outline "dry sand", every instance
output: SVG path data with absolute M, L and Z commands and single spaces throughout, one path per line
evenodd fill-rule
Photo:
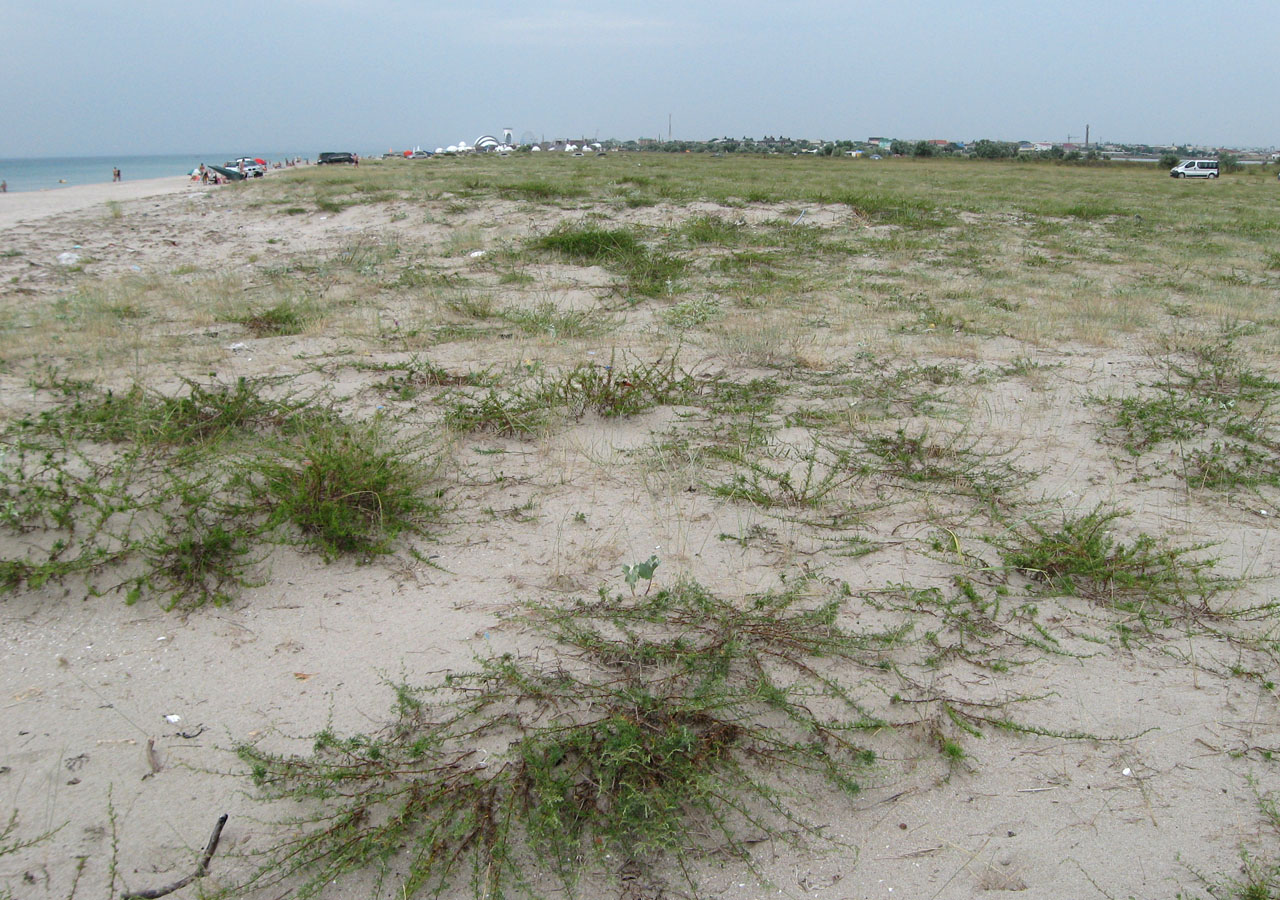
M 19 898 L 104 897 L 114 855 L 121 883 L 135 890 L 165 884 L 191 871 L 218 814 L 231 816 L 205 888 L 232 884 L 250 868 L 238 854 L 259 847 L 270 811 L 251 799 L 229 746 L 259 737 L 273 747 L 306 750 L 305 737 L 330 723 L 338 732 L 375 729 L 386 719 L 392 698 L 385 682 L 468 666 L 473 654 L 520 647 L 527 637 L 503 617 L 524 599 L 554 599 L 618 582 L 618 564 L 661 555 L 660 580 L 688 571 L 713 590 L 731 597 L 777 586 L 778 573 L 803 563 L 812 548 L 783 524 L 679 483 L 650 483 L 611 463 L 671 421 L 658 413 L 619 425 L 591 420 L 537 443 L 491 440 L 501 457 L 469 455 L 458 462 L 472 475 L 500 465 L 502 474 L 463 481 L 450 498 L 461 512 L 431 548 L 435 567 L 400 558 L 366 567 L 275 550 L 266 583 L 232 605 L 183 615 L 47 587 L 0 600 L 0 806 L 18 810 L 24 837 L 52 830 L 50 839 L 0 860 L 0 880 Z M 801 851 L 766 840 L 755 853 L 768 888 L 734 865 L 711 864 L 704 876 L 707 896 L 951 900 L 1014 893 L 1027 898 L 1167 898 L 1197 884 L 1190 872 L 1235 873 L 1241 847 L 1257 847 L 1261 828 L 1252 779 L 1278 787 L 1270 754 L 1280 749 L 1275 690 L 1224 671 L 1256 662 L 1226 638 L 1190 635 L 1175 647 L 1068 642 L 1074 657 L 1027 654 L 1027 667 L 995 682 L 987 672 L 950 664 L 936 670 L 938 691 L 996 700 L 1027 694 L 1025 719 L 1118 739 L 1101 741 L 1010 734 L 994 729 L 964 744 L 971 757 L 950 766 L 906 737 L 889 741 L 858 799 L 815 796 L 804 805 L 842 845 Z M 97 273 L 170 270 L 207 235 L 220 234 L 228 261 L 269 233 L 284 240 L 270 252 L 330 251 L 359 234 L 397 234 L 403 241 L 430 240 L 430 227 L 366 208 L 279 224 L 179 178 L 0 197 L 0 248 L 22 248 L 22 261 L 0 261 L 27 292 L 7 302 L 44 303 L 66 288 L 36 276 L 71 239 L 91 249 Z M 1046 470 L 1040 487 L 1067 506 L 1130 498 L 1097 441 L 1075 429 L 1085 391 L 1128 382 L 1145 362 L 1140 353 L 1039 350 L 1037 360 L 1061 365 L 1041 391 L 1005 384 L 991 390 L 987 428 L 1018 440 L 1024 466 Z M 1222 541 L 1225 572 L 1259 577 L 1247 590 L 1265 600 L 1278 568 L 1273 521 L 1242 505 L 1213 524 L 1196 519 L 1173 487 L 1142 494 L 1134 525 L 1184 541 Z M 238 336 L 223 332 L 209 339 L 222 371 L 252 374 L 304 372 L 299 355 L 329 347 L 323 334 L 292 342 L 250 341 L 249 353 L 222 350 Z M 892 551 L 829 563 L 823 574 L 863 589 L 903 579 L 905 556 Z M 903 542 L 925 536 L 926 523 L 905 513 L 876 525 L 878 539 Z M 1045 602 L 1046 616 L 1085 637 L 1100 630 L 1086 612 Z M 358 411 L 373 404 L 358 373 L 333 385 Z M 0 396 L 11 411 L 27 404 L 21 379 L 8 379 Z M 108 199 L 126 200 L 127 234 L 103 213 Z M 756 524 L 768 538 L 749 546 L 721 537 L 747 533 Z M 363 887 L 346 885 L 331 895 L 363 899 Z M 589 274 L 564 294 L 592 291 Z M 601 895 L 640 896 L 624 886 Z M 127 245 L 127 259 L 104 251 Z M 868 703 L 888 705 L 868 687 Z
M 109 201 L 131 201 L 201 188 L 200 183 L 191 181 L 189 176 L 172 176 L 168 177 L 115 183 L 110 182 L 40 191 L 8 192 L 0 194 L 0 230 L 11 228 L 59 214 L 66 214 L 103 206 Z

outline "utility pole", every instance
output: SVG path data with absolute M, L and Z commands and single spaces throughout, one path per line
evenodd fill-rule
M 671 142 L 672 138 L 672 116 L 669 112 L 668 121 L 668 142 Z

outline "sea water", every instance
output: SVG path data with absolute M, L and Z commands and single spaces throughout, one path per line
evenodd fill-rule
M 0 158 L 0 180 L 6 181 L 8 192 L 35 191 L 112 181 L 112 170 L 117 167 L 121 170 L 122 182 L 188 174 L 202 163 L 219 165 L 244 155 L 241 151 L 220 153 L 98 157 Z M 271 153 L 253 155 L 266 160 L 269 164 L 291 158 L 314 159 L 315 153 Z

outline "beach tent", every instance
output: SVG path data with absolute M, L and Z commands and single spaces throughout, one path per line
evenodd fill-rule
M 246 175 L 236 170 L 210 164 L 207 164 L 207 168 L 221 175 L 231 181 L 237 181 L 244 180 Z

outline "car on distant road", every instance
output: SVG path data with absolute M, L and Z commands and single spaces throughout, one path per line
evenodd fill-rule
M 239 172 L 242 168 L 246 178 L 253 177 L 263 177 L 267 170 L 265 165 L 258 162 L 256 158 L 243 157 L 235 160 L 224 163 L 224 167 Z
M 317 160 L 317 164 L 356 164 L 356 159 L 355 154 L 350 152 L 321 152 Z

